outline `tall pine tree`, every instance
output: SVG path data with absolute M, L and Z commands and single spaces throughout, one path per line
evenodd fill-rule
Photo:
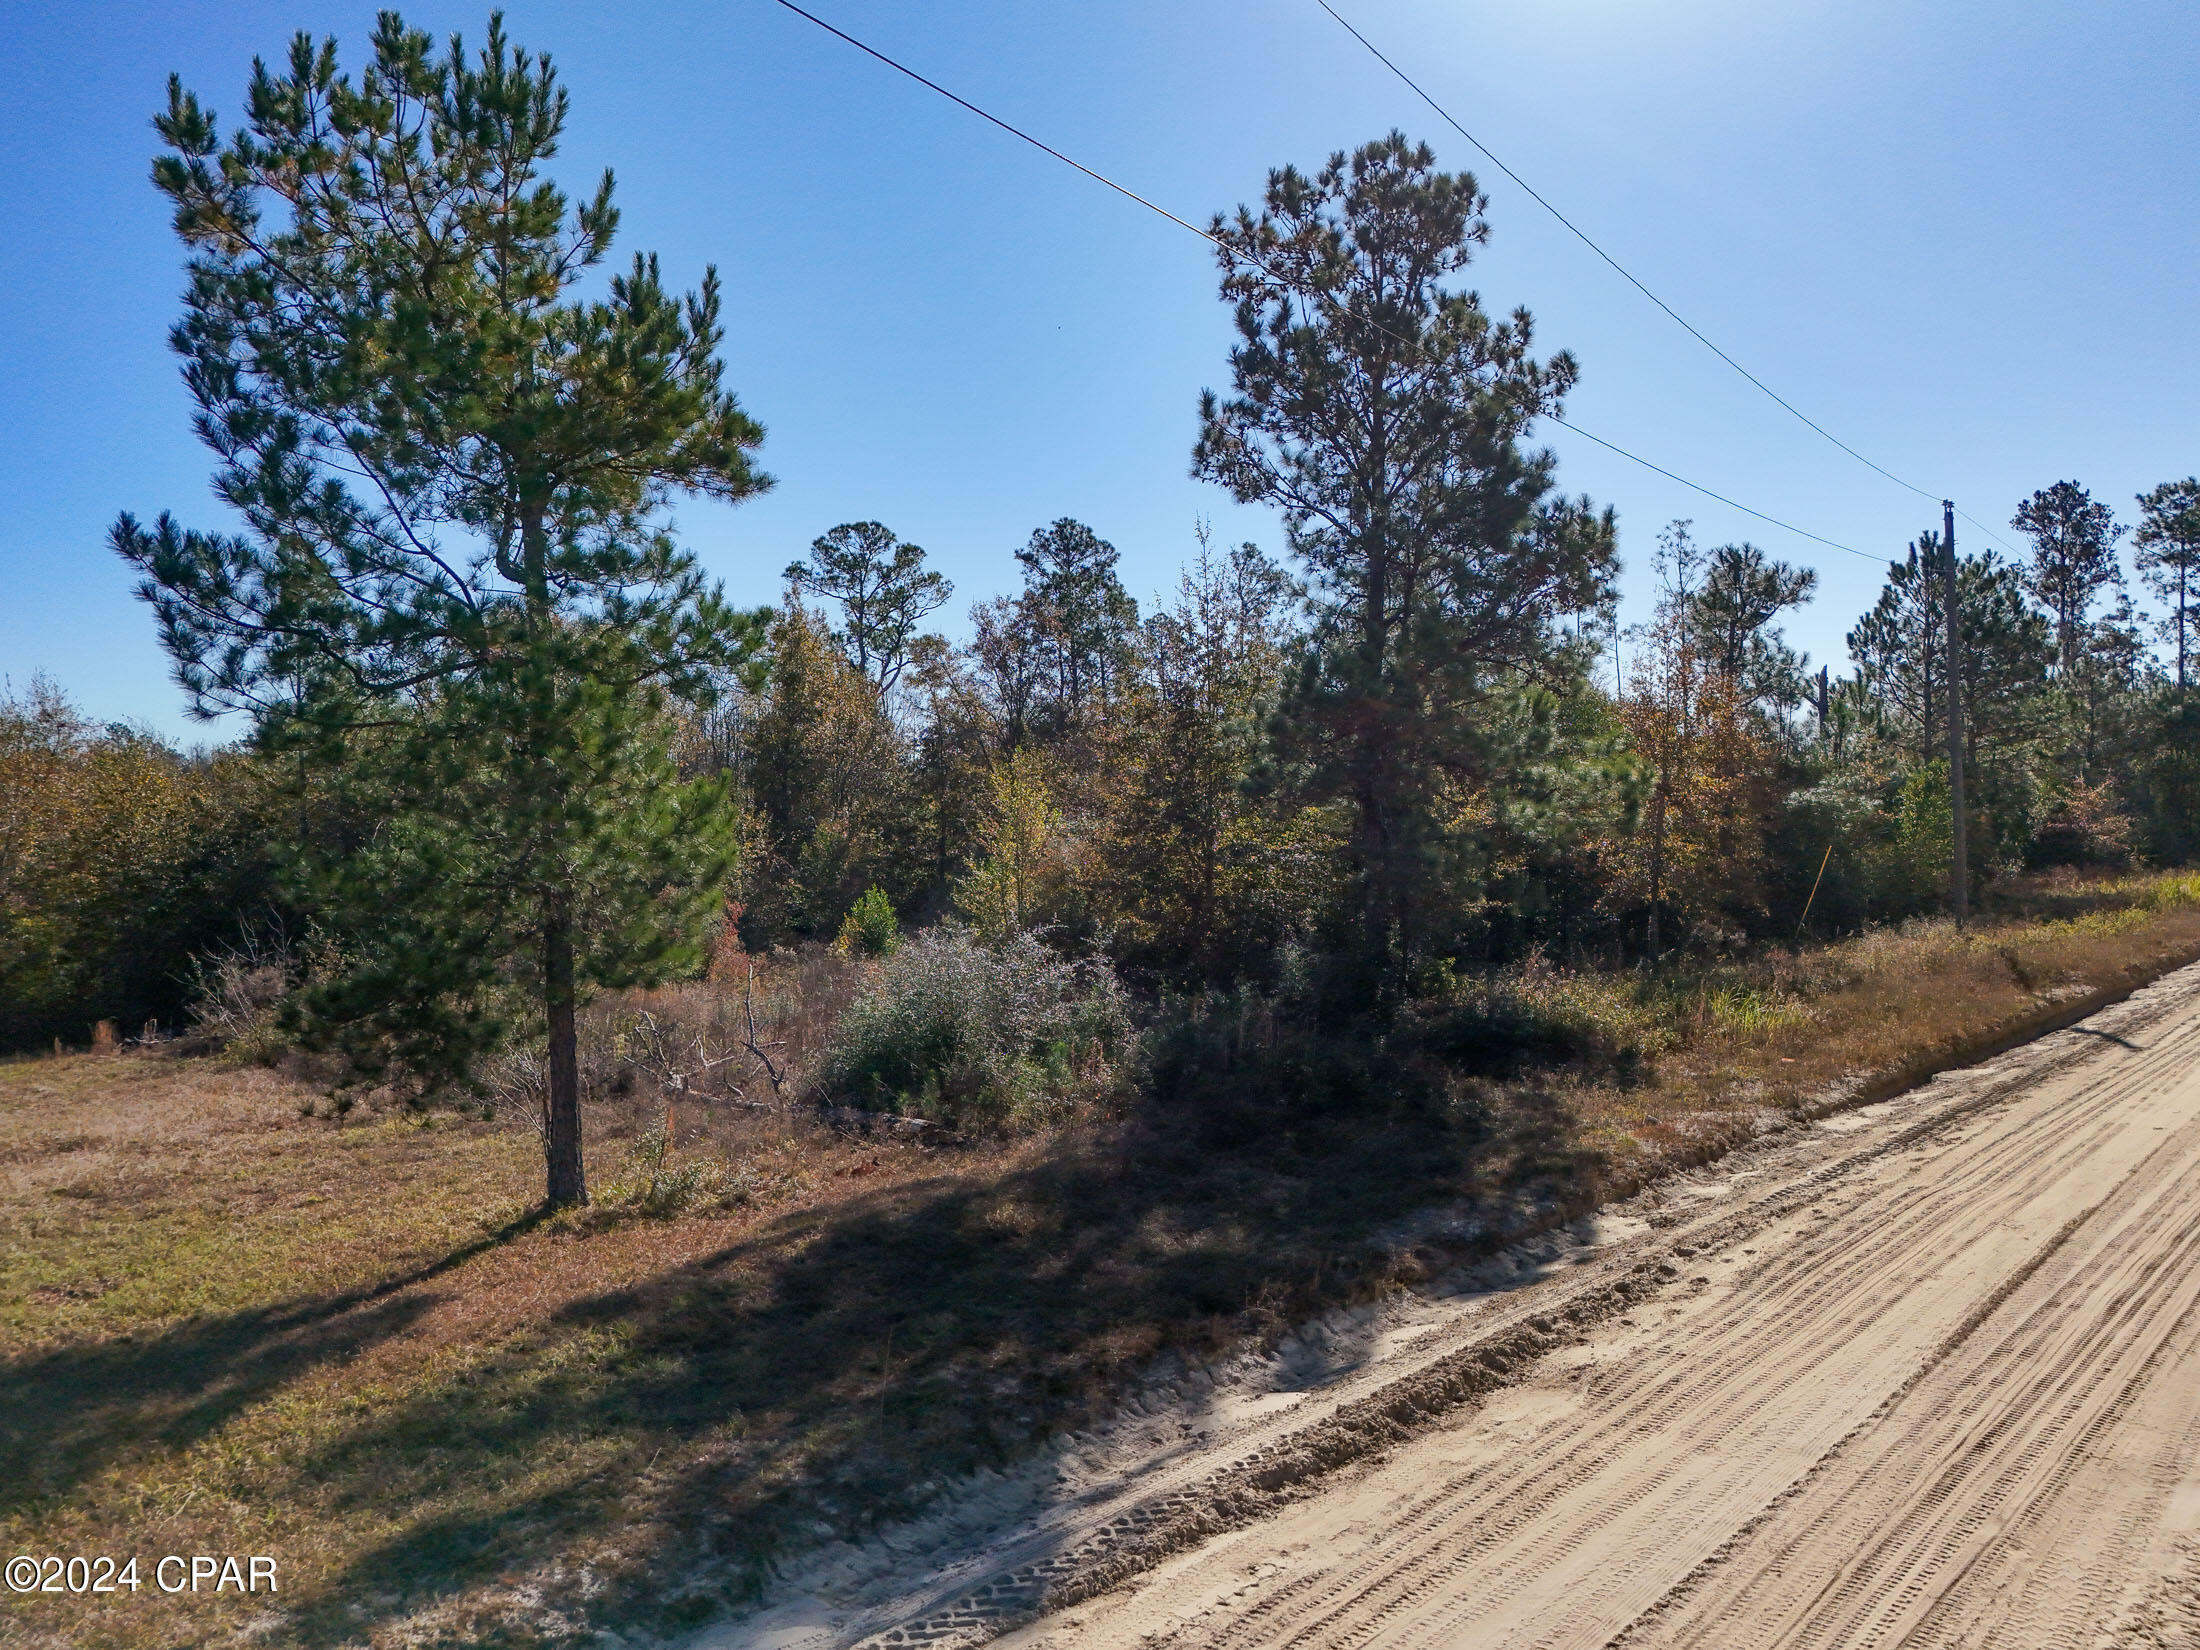
M 2165 483 L 2138 497 L 2143 517 L 2134 538 L 2139 568 L 2153 589 L 2172 605 L 2167 625 L 2174 646 L 2176 687 L 2182 692 L 2189 684 L 2188 662 L 2193 598 L 2200 593 L 2200 477 Z
M 1882 730 L 1893 734 L 1914 754 L 1927 761 L 1944 746 L 1945 650 L 1942 634 L 1946 610 L 1936 569 L 1944 557 L 1940 533 L 1928 529 L 1909 545 L 1904 560 L 1890 563 L 1887 581 L 1875 605 L 1846 636 L 1846 645 L 1880 714 Z
M 852 666 L 871 683 L 881 702 L 888 698 L 909 663 L 922 620 L 948 602 L 954 587 L 941 573 L 925 567 L 925 550 L 902 540 L 881 523 L 867 521 L 839 525 L 813 541 L 810 560 L 789 565 L 785 577 L 805 594 L 834 602 L 841 610 L 842 624 L 833 636 Z
M 1117 576 L 1118 551 L 1084 524 L 1069 517 L 1036 531 L 1015 556 L 1026 574 L 1021 606 L 1052 670 L 1051 716 L 1053 732 L 1065 735 L 1081 726 L 1091 712 L 1112 697 L 1131 654 L 1139 608 Z
M 1283 512 L 1290 547 L 1311 569 L 1318 627 L 1311 659 L 1283 719 L 1314 796 L 1348 803 L 1354 820 L 1348 855 L 1354 897 L 1344 944 L 1355 960 L 1353 995 L 1390 997 L 1448 941 L 1444 894 L 1429 874 L 1451 856 L 1443 819 L 1446 788 L 1485 775 L 1489 754 L 1484 698 L 1501 677 L 1535 673 L 1567 657 L 1557 620 L 1598 606 L 1614 563 L 1611 515 L 1553 496 L 1554 458 L 1524 445 L 1534 419 L 1556 411 L 1577 374 L 1570 355 L 1537 360 L 1527 312 L 1494 321 L 1474 294 L 1448 285 L 1486 238 L 1485 199 L 1470 175 L 1437 172 L 1432 151 L 1395 132 L 1306 176 L 1290 166 L 1270 174 L 1262 209 L 1214 219 L 1224 296 L 1236 308 L 1230 396 L 1203 395 L 1194 473 Z
M 1747 542 L 1719 546 L 1709 554 L 1703 579 L 1690 595 L 1686 616 L 1705 660 L 1739 684 L 1747 701 L 1780 710 L 1802 701 L 1805 663 L 1785 644 L 1776 621 L 1782 612 L 1809 602 L 1819 580 L 1815 570 L 1783 563 Z
M 665 507 L 682 492 L 738 501 L 769 485 L 749 457 L 763 435 L 722 382 L 719 283 L 676 297 L 643 257 L 593 299 L 574 291 L 607 256 L 617 225 L 610 175 L 578 206 L 546 177 L 569 107 L 548 60 L 513 47 L 496 17 L 477 56 L 382 15 L 358 79 L 339 72 L 335 43 L 298 35 L 280 72 L 255 65 L 245 126 L 224 144 L 212 116 L 173 79 L 154 173 L 191 255 L 185 315 L 172 333 L 238 534 L 120 520 L 114 548 L 139 567 L 182 681 L 201 711 L 249 710 L 267 737 L 304 739 L 378 797 L 384 822 L 367 855 L 329 870 L 328 906 L 355 919 L 352 969 L 316 1002 L 328 1024 L 375 1031 L 421 1081 L 450 1081 L 501 1032 L 500 1003 L 516 991 L 530 999 L 547 1035 L 547 1203 L 585 1202 L 574 1013 L 590 983 L 651 978 L 686 958 L 730 849 L 709 782 L 678 786 L 665 755 L 663 694 L 697 695 L 753 638 L 668 535 Z
M 2054 619 L 2059 672 L 2066 675 L 2075 670 L 2086 647 L 2086 629 L 2092 604 L 2121 581 L 2114 545 L 2124 530 L 2107 504 L 2095 500 L 2076 482 L 2064 481 L 2037 492 L 2017 509 L 2011 524 L 2032 539 L 2033 551 L 2026 586 Z

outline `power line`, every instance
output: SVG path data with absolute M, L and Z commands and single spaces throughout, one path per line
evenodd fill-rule
M 1316 0 L 1330 16 L 1492 164 L 1662 312 L 1783 409 L 1845 453 L 1893 483 L 1919 496 L 1939 502 L 1940 496 L 1902 478 L 1847 444 L 1784 398 L 1676 311 L 1455 119 L 1440 103 L 1326 0 Z
M 1743 513 L 1797 535 L 1842 552 L 1877 564 L 1885 559 L 1831 540 L 1759 511 L 1703 486 L 1588 431 L 1555 413 L 1547 413 L 1543 416 L 1598 445 L 1643 467 Z
M 833 25 L 789 0 L 776 0 L 780 5 L 893 69 L 1130 200 L 1215 245 L 1222 246 L 1214 236 L 1145 197 L 1086 166 L 1035 137 L 933 81 L 922 74 Z
M 1665 314 L 1774 402 L 1845 453 L 1891 482 L 1929 500 L 1936 496 L 1888 470 L 1838 438 L 1776 392 L 1671 307 L 1476 137 L 1326 0 L 1316 0 L 1323 10 L 1508 178 Z M 1955 512 L 2011 556 L 2020 554 L 1992 528 L 1959 508 Z M 1675 476 L 1684 485 L 1695 488 L 1695 484 Z
M 1295 290 L 1290 282 L 1277 275 L 1258 260 L 1240 250 L 1229 246 L 1207 231 L 1161 206 L 1144 196 L 1118 183 L 1047 144 L 1038 138 L 955 93 L 887 54 L 828 22 L 791 0 L 775 0 L 778 5 L 810 22 L 879 62 L 954 103 L 960 107 L 1026 143 L 1131 201 L 1165 219 L 1171 223 L 1192 233 L 1229 256 L 1238 259 L 1267 274 L 1288 290 Z M 1675 472 L 1657 464 L 1600 437 L 1592 434 L 1555 413 L 1546 413 L 1540 415 L 1631 461 L 1696 492 L 1752 517 L 1801 537 L 1853 556 L 1875 562 L 1883 559 L 1868 554 L 1793 525 L 1770 515 L 1742 504 L 1712 489 L 1695 482 Z M 1490 155 L 1490 159 L 1502 169 L 1506 170 L 1508 176 L 1514 176 L 1514 181 L 1520 182 L 1494 155 Z M 1556 208 L 1550 208 L 1548 202 L 1542 202 L 1541 196 L 1535 197 L 1557 216 Z M 1352 27 L 1340 17 L 1338 19 L 1349 31 Z M 1651 296 L 1653 302 L 1658 302 L 1653 294 L 1648 294 L 1647 289 L 1643 289 L 1647 296 Z M 1735 363 L 1737 371 L 1744 371 L 1744 376 L 1749 375 Z M 1924 494 L 1921 489 L 1911 488 L 1925 496 L 1933 496 Z M 1578 235 L 1582 234 L 1578 229 L 1573 231 Z M 1327 10 L 1326 0 L 1321 0 Z M 1488 156 L 1489 152 L 1484 148 L 1483 152 Z M 1681 325 L 1687 326 L 1686 322 L 1682 320 Z M 1870 460 L 1861 460 L 1869 465 Z M 1666 308 L 1661 301 L 1659 307 Z M 1524 190 L 1529 186 L 1522 183 Z M 1673 319 L 1681 320 L 1676 314 Z M 1619 271 L 1625 276 L 1625 269 Z M 1587 237 L 1583 234 L 1582 238 L 1587 241 Z M 1766 394 L 1774 393 L 1767 389 Z M 1470 143 L 1475 141 L 1469 136 Z M 1566 227 L 1574 228 L 1570 223 Z M 1612 262 L 1607 256 L 1606 262 Z M 1612 267 L 1620 268 L 1616 263 Z M 1401 338 L 1401 342 L 1409 341 Z M 1797 412 L 1798 417 L 1804 416 Z M 1561 223 L 1566 221 L 1561 217 Z M 1708 345 L 1710 341 L 1703 340 Z M 1477 143 L 1476 148 L 1482 147 Z M 1435 107 L 1432 100 L 1431 106 Z M 1774 399 L 1779 399 L 1775 394 Z
M 1939 496 L 1898 476 L 1843 441 L 1792 404 L 1683 317 L 1456 120 L 1442 105 L 1326 0 L 1316 0 L 1323 10 L 1510 180 L 1674 322 L 1782 408 L 1851 457 L 1898 486 L 1929 500 Z M 1987 525 L 1959 509 L 1955 512 L 2011 555 L 2020 554 Z M 1673 477 L 1692 487 L 1684 478 Z
M 1958 507 L 1955 514 L 1977 529 L 1992 542 L 2012 555 L 2017 556 L 2023 554 L 1998 536 L 1994 530 L 1985 523 Z

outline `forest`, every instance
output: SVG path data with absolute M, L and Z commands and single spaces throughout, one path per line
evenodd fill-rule
M 1847 663 L 1812 662 L 1783 633 L 1819 575 L 1749 542 L 1703 543 L 1687 520 L 1647 532 L 1563 488 L 1534 424 L 1561 410 L 1580 367 L 1459 282 L 1488 232 L 1486 196 L 1401 133 L 1269 177 L 1258 201 L 1213 218 L 1218 287 L 1238 340 L 1198 403 L 1192 469 L 1233 500 L 1273 507 L 1281 542 L 1227 544 L 1190 522 L 1176 588 L 1139 598 L 1104 530 L 1066 515 L 999 549 L 1016 588 L 970 605 L 886 522 L 825 524 L 770 609 L 733 608 L 671 530 L 677 499 L 758 494 L 764 429 L 726 384 L 717 276 L 676 292 L 648 255 L 606 273 L 620 220 L 609 183 L 572 199 L 545 175 L 567 108 L 550 66 L 492 29 L 475 55 L 384 18 L 356 80 L 309 37 L 256 79 L 234 135 L 179 85 L 157 124 L 189 282 L 174 338 L 231 527 L 119 518 L 112 549 L 136 569 L 189 702 L 249 720 L 237 743 L 187 751 L 129 726 L 92 726 L 51 682 L 21 683 L 0 708 L 0 1048 L 169 1040 L 286 1066 L 350 1107 L 526 1115 L 543 1133 L 548 1207 L 590 1200 L 582 1114 L 638 1039 L 656 1041 L 664 1092 L 816 1107 L 969 1140 L 1106 1116 L 1139 1095 L 1182 1109 L 1446 1103 L 1508 1061 L 1576 1058 L 1588 1033 L 1518 981 L 1595 976 L 1641 992 L 1706 961 L 1762 958 L 1950 909 L 1952 747 L 1960 744 L 1971 903 L 2042 873 L 2191 864 L 2200 842 L 2200 695 L 2191 685 L 2200 477 L 2112 500 L 2058 478 L 2004 507 L 2017 554 L 1949 544 L 1937 519 L 1887 551 L 1885 588 L 1847 631 Z M 1653 618 L 1619 624 L 1622 546 L 1657 580 Z M 687 981 L 710 988 L 700 1018 L 616 1007 Z

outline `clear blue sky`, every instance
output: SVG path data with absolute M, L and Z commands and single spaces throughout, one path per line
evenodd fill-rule
M 1669 0 L 1338 0 L 1485 142 L 1735 356 L 1852 444 L 1999 527 L 2031 489 L 2073 477 L 2128 515 L 2134 491 L 2200 470 L 2200 342 L 2191 317 L 2200 242 L 2200 9 L 2183 0 L 2120 3 Z M 522 0 L 507 9 L 513 36 L 554 56 L 574 99 L 562 175 L 575 186 L 617 169 L 626 252 L 654 248 L 683 285 L 715 261 L 727 281 L 730 378 L 767 429 L 774 494 L 734 510 L 686 507 L 682 531 L 738 598 L 770 600 L 784 565 L 833 523 L 875 516 L 926 546 L 968 599 L 1011 587 L 1014 547 L 1055 516 L 1077 515 L 1119 546 L 1134 594 L 1170 585 L 1202 513 L 1225 535 L 1280 544 L 1278 525 L 1187 476 L 1198 390 L 1225 384 L 1228 331 L 1208 248 L 762 0 L 610 5 Z M 146 172 L 169 71 L 233 118 L 253 54 L 277 55 L 296 27 L 336 33 L 355 63 L 372 8 L 312 0 L 120 0 L 95 7 L 14 0 L 0 26 L 0 675 L 50 675 L 96 715 L 188 731 L 150 620 L 103 539 L 118 510 L 219 522 L 164 334 L 175 313 L 182 261 Z M 1473 153 L 1308 0 L 1121 0 L 1115 4 L 813 2 L 811 8 L 1192 220 L 1258 196 L 1266 170 L 1403 127 L 1485 182 L 1494 232 L 1475 282 L 1492 305 L 1531 307 L 1545 348 L 1571 347 L 1585 374 L 1568 412 L 1582 425 L 1745 502 L 1877 555 L 1892 554 L 1938 512 L 1842 457 L 1713 360 Z M 1554 429 L 1563 485 L 1617 506 L 1638 610 L 1658 526 L 1688 515 L 1705 543 L 1745 537 L 1823 569 L 1823 592 L 1792 634 L 1823 659 L 1874 595 L 1880 569 L 1764 527 Z M 487 8 L 432 0 L 407 18 L 479 38 Z

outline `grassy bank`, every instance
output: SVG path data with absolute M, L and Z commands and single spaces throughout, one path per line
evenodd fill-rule
M 1327 1105 L 1248 1086 L 1238 1104 L 1151 1097 L 1123 1117 L 995 1147 L 861 1137 L 746 1107 L 683 1110 L 676 1160 L 707 1164 L 713 1196 L 677 1219 L 614 1210 L 537 1224 L 526 1217 L 538 1152 L 524 1126 L 305 1114 L 303 1093 L 262 1069 L 150 1055 L 75 1056 L 0 1065 L 0 1546 L 8 1554 L 268 1553 L 280 1560 L 280 1594 L 0 1598 L 0 1637 L 26 1644 L 152 1646 L 252 1635 L 269 1644 L 544 1643 L 604 1622 L 640 1635 L 716 1614 L 756 1583 L 776 1553 L 906 1512 L 935 1484 L 1082 1419 L 1163 1348 L 1216 1353 L 1339 1300 L 1398 1286 L 1462 1258 L 1460 1246 L 1397 1240 L 1404 1215 L 1436 1205 L 1564 1216 L 1841 1090 L 1872 1093 L 1987 1051 L 2200 955 L 2200 876 L 2028 884 L 1964 934 L 1934 923 L 1743 964 L 1618 977 L 1536 970 L 1461 990 L 1461 1025 L 1533 1027 L 1516 1056 L 1409 1098 Z M 635 1185 L 650 1163 L 621 1161 L 662 1111 L 636 1098 L 598 1108 L 598 1179 Z

